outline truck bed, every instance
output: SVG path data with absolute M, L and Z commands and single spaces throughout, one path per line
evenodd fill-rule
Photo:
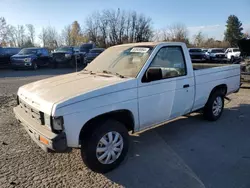
M 218 86 L 221 85 L 226 85 L 227 89 L 227 94 L 229 94 L 235 92 L 239 88 L 240 82 L 240 65 L 238 64 L 218 64 L 210 63 L 212 64 L 204 63 L 193 63 L 194 75 L 195 79 L 196 89 L 195 102 L 194 109 L 198 109 L 204 106 L 204 101 L 207 101 L 209 94 L 216 85 Z
M 192 63 L 194 71 L 195 70 L 206 69 L 210 68 L 219 67 L 225 66 L 229 66 L 231 64 L 219 64 L 212 62 L 214 63 L 208 63 L 210 62 L 206 63 Z

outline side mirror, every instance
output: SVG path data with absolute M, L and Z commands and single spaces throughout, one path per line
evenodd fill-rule
M 145 82 L 149 82 L 157 80 L 161 80 L 163 77 L 161 68 L 153 67 L 152 67 L 148 69 L 145 76 Z

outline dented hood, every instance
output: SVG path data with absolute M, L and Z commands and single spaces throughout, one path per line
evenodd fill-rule
M 57 103 L 63 102 L 75 97 L 82 95 L 89 92 L 97 90 L 101 88 L 117 84 L 129 80 L 128 78 L 120 78 L 116 76 L 110 75 L 98 75 L 81 72 L 75 73 L 58 76 L 42 80 L 25 85 L 19 88 L 18 95 L 20 99 L 32 106 L 33 106 L 39 110 L 49 114 L 51 113 L 52 106 Z

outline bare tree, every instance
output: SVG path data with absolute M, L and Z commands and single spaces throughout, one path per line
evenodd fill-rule
M 35 27 L 31 24 L 26 24 L 26 26 L 28 33 L 28 37 L 32 44 L 34 45 L 35 35 Z
M 18 46 L 17 37 L 17 31 L 15 27 L 11 25 L 9 25 L 7 30 L 8 36 L 8 40 L 9 46 L 17 47 Z
M 23 25 L 18 25 L 16 31 L 16 36 L 15 34 L 17 41 L 18 48 L 19 47 L 23 47 L 24 44 L 26 39 L 25 36 L 26 38 L 25 33 L 25 29 Z
M 100 46 L 105 47 L 107 47 L 108 39 L 107 41 L 108 35 L 108 21 L 109 23 L 108 17 L 105 11 L 104 10 L 101 17 L 99 13 L 98 14 L 98 18 L 100 18 L 99 26 L 100 34 L 99 40 Z
M 62 43 L 69 46 L 72 44 L 71 39 L 71 25 L 67 25 L 67 27 L 66 25 L 62 31 L 61 36 L 61 37 L 64 42 Z
M 50 49 L 54 49 L 58 47 L 58 39 L 59 37 L 57 32 L 55 28 L 50 26 L 47 27 L 42 29 L 42 31 L 39 36 L 39 37 L 41 40 L 43 44 L 43 47 L 46 47 Z
M 5 42 L 6 44 L 7 36 L 7 29 L 8 27 L 6 21 L 4 17 L 0 17 L 0 45 L 6 45 Z
M 138 15 L 135 11 L 131 12 L 126 12 L 119 9 L 117 10 L 104 10 L 100 13 L 101 12 L 96 12 L 90 16 L 86 20 L 86 32 L 90 40 L 102 46 L 107 47 L 105 46 L 120 44 L 130 42 L 138 42 L 147 41 L 151 40 L 153 34 L 152 27 L 151 19 L 147 18 L 143 15 Z
M 174 24 L 168 27 L 166 35 L 168 40 L 171 41 L 182 42 L 186 42 L 184 43 L 189 44 L 188 33 L 188 31 L 185 25 L 181 23 L 176 23 L 178 24 Z
M 197 47 L 202 47 L 204 43 L 205 39 L 205 37 L 201 31 L 199 32 L 195 35 L 194 36 L 194 45 Z
M 88 37 L 92 42 L 97 43 L 98 43 L 98 38 L 99 22 L 99 17 L 100 19 L 98 12 L 96 12 L 94 13 L 86 19 L 86 32 L 88 36 Z
M 46 28 L 42 28 L 42 30 L 40 34 L 39 33 L 39 38 L 42 42 L 43 47 L 44 47 L 48 44 L 46 43 L 47 41 L 47 32 Z

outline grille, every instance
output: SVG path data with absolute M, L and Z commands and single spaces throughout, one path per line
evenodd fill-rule
M 216 55 L 217 58 L 224 58 L 226 56 L 224 55 Z
M 191 58 L 194 59 L 202 59 L 204 57 L 201 55 L 191 55 Z
M 41 116 L 40 112 L 36 110 L 26 103 L 24 101 L 20 100 L 19 103 L 20 103 L 20 107 L 33 119 L 40 124 L 42 124 L 41 117 Z
M 57 60 L 65 60 L 66 58 L 65 57 L 65 53 L 56 53 L 52 55 L 54 56 L 53 57 Z

